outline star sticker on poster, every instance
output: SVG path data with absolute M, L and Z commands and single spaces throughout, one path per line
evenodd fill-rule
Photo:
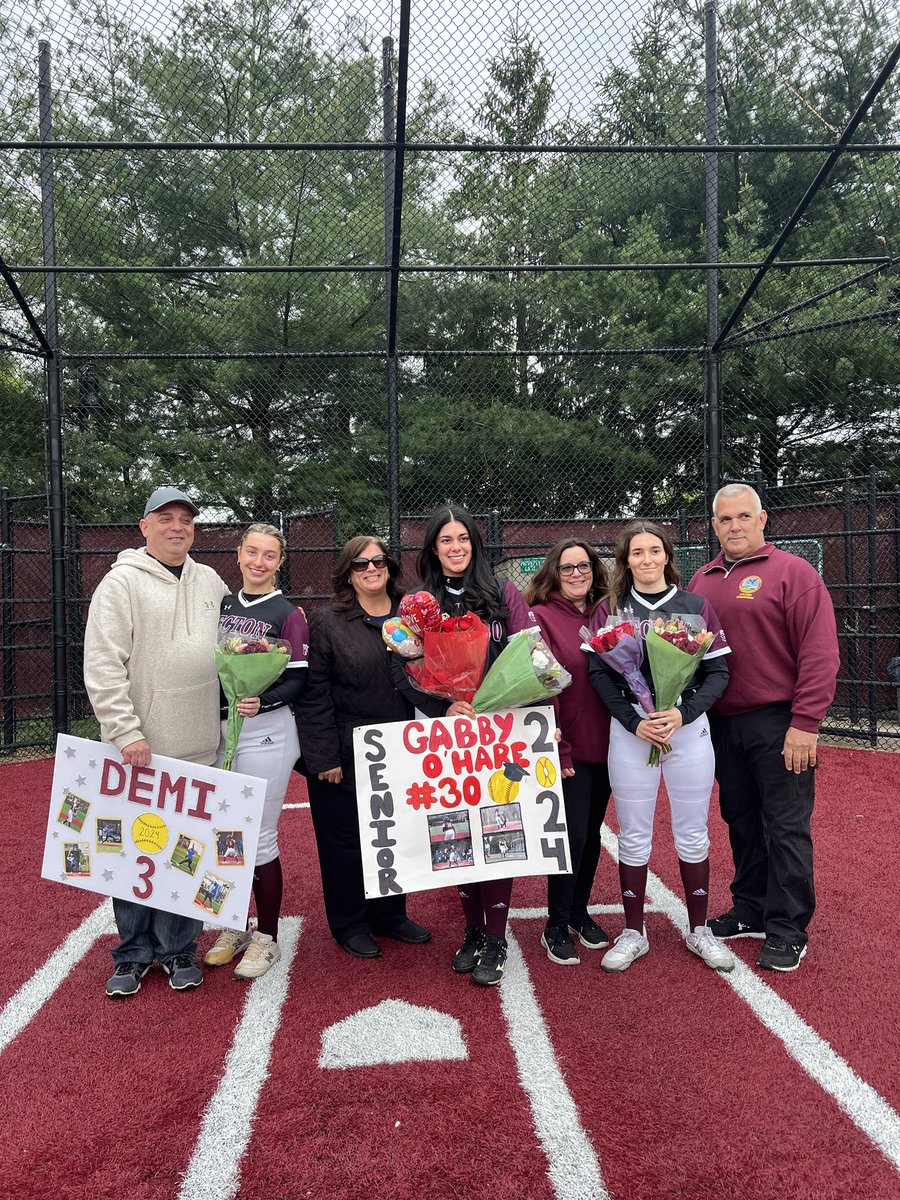
M 76 751 L 72 746 L 68 746 L 65 751 L 66 758 L 71 759 L 76 756 Z
M 219 811 L 222 812 L 227 813 L 231 806 L 226 799 L 224 799 L 219 802 Z
M 96 768 L 97 764 L 96 760 L 94 759 L 90 759 L 88 763 L 89 768 L 94 769 Z
M 242 794 L 246 800 L 253 796 L 255 789 L 246 784 L 242 790 Z
M 171 898 L 173 901 L 177 901 L 180 899 L 180 895 L 176 890 L 171 893 Z
M 83 776 L 78 776 L 76 780 L 76 785 L 83 788 L 86 784 L 86 778 Z
M 114 877 L 113 872 L 108 869 L 106 869 L 102 872 L 103 878 L 106 882 L 110 882 Z

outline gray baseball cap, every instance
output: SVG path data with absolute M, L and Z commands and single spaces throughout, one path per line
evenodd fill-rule
M 146 503 L 143 516 L 145 518 L 150 514 L 171 503 L 180 503 L 186 506 L 195 517 L 199 515 L 200 510 L 192 500 L 182 491 L 172 486 L 164 486 L 156 489 L 150 496 Z

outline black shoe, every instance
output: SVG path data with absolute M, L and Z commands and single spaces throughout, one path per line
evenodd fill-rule
M 796 945 L 777 935 L 771 935 L 766 937 L 764 945 L 758 958 L 758 965 L 762 968 L 785 972 L 793 971 L 798 968 L 802 959 L 806 954 L 806 945 Z
M 568 928 L 564 926 L 555 926 L 547 924 L 541 938 L 541 944 L 547 952 L 548 957 L 551 961 L 561 965 L 576 965 L 580 964 L 580 958 L 577 950 L 569 935 Z
M 432 933 L 427 929 L 406 917 L 400 924 L 390 928 L 381 928 L 375 931 L 381 936 L 409 944 L 422 944 L 428 942 L 432 939 Z
M 607 932 L 586 913 L 577 915 L 573 913 L 568 928 L 573 938 L 577 938 L 586 949 L 599 949 L 607 947 L 610 943 L 610 938 Z
M 465 930 L 464 938 L 460 947 L 453 957 L 452 962 L 452 969 L 458 973 L 471 973 L 478 963 L 485 943 L 486 934 L 484 928 L 468 926 Z
M 480 958 L 472 973 L 472 982 L 482 986 L 492 986 L 500 983 L 503 975 L 507 952 L 507 944 L 505 940 L 494 938 L 489 935 L 485 935 L 484 947 L 481 952 Z
M 150 969 L 151 964 L 129 961 L 117 964 L 113 974 L 106 983 L 106 995 L 110 997 L 130 996 L 135 994 L 141 989 L 141 981 Z
M 382 952 L 378 944 L 370 934 L 360 933 L 349 937 L 339 943 L 343 949 L 356 958 L 368 959 L 380 957 Z
M 203 981 L 203 973 L 191 955 L 182 954 L 161 962 L 164 972 L 168 975 L 169 985 L 173 990 L 189 990 L 199 987 Z
M 765 938 L 765 932 L 762 926 L 757 926 L 741 921 L 731 909 L 729 911 L 716 918 L 709 920 L 707 924 L 716 938 L 725 939 L 743 937 L 750 937 Z

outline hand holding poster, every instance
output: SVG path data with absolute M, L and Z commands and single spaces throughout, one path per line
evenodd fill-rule
M 566 873 L 571 870 L 557 746 L 553 736 L 552 709 L 538 707 L 476 716 L 402 722 L 358 728 L 353 733 L 365 893 L 368 898 L 516 876 Z
M 57 748 L 41 877 L 232 929 L 246 926 L 266 781 L 154 754 L 146 768 L 125 766 L 119 752 L 111 745 L 60 734 Z

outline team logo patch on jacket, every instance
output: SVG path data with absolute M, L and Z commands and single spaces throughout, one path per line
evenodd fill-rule
M 763 580 L 757 575 L 750 575 L 742 579 L 739 584 L 739 590 L 737 598 L 742 599 L 752 599 L 755 594 L 762 586 Z

